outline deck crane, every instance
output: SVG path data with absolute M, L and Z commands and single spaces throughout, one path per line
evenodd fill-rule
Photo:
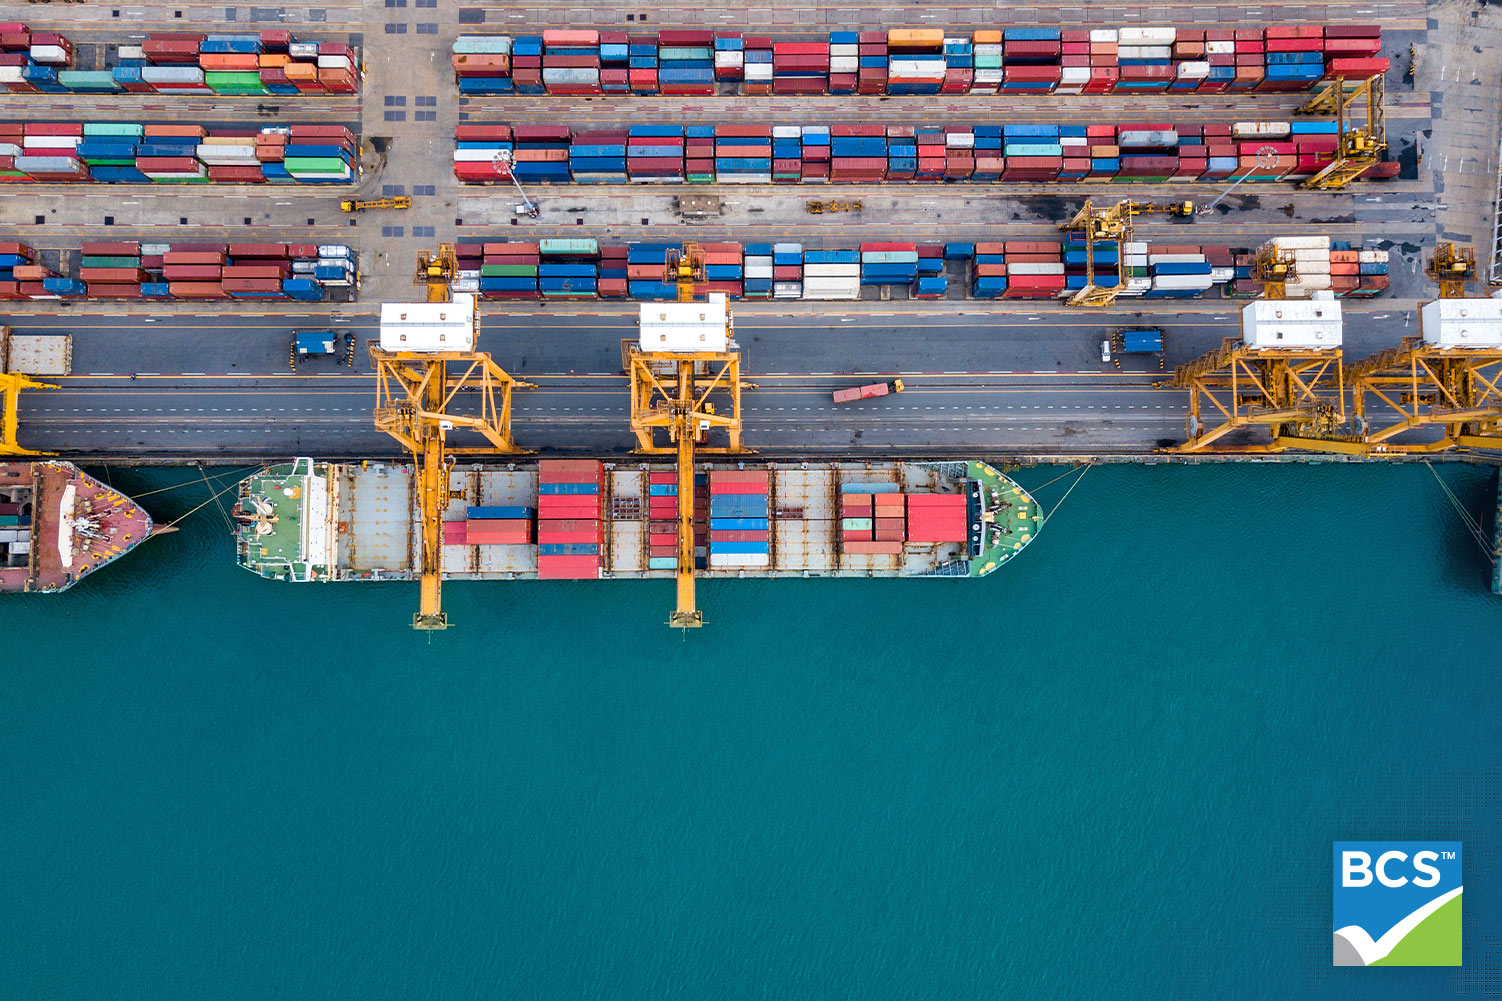
M 704 619 L 695 602 L 695 454 L 741 454 L 749 451 L 742 444 L 741 393 L 751 385 L 741 380 L 740 354 L 733 337 L 733 321 L 723 293 L 711 293 L 707 302 L 644 303 L 640 305 L 638 339 L 622 341 L 623 359 L 631 384 L 630 421 L 639 453 L 677 456 L 677 524 L 676 606 L 667 623 L 681 629 L 701 627 Z M 724 435 L 724 444 L 709 444 L 709 434 Z M 676 264 L 691 276 L 692 264 L 680 259 Z M 666 432 L 666 442 L 657 440 L 659 431 Z M 680 257 L 692 260 L 693 255 L 686 252 Z M 718 408 L 711 396 L 722 400 Z
M 1089 199 L 1070 220 L 1059 225 L 1059 230 L 1082 235 L 1085 245 L 1086 284 L 1067 300 L 1068 305 L 1086 307 L 1109 307 L 1126 288 L 1126 244 L 1133 242 L 1133 217 L 1148 214 L 1165 214 L 1177 218 L 1190 219 L 1195 213 L 1193 202 L 1187 201 L 1163 204 L 1134 202 L 1128 198 L 1108 207 L 1096 208 Z M 1113 287 L 1095 284 L 1095 242 L 1100 240 L 1116 241 L 1118 245 L 1116 270 L 1117 280 Z
M 475 295 L 451 290 L 458 273 L 455 248 L 445 243 L 436 253 L 418 252 L 415 283 L 427 287 L 425 303 L 382 303 L 379 341 L 369 345 L 377 383 L 374 425 L 403 445 L 414 459 L 421 543 L 419 555 L 420 605 L 412 627 L 424 630 L 444 630 L 449 624 L 441 605 L 442 559 L 442 517 L 450 497 L 448 478 L 453 455 L 523 454 L 510 432 L 512 391 L 534 387 L 511 376 L 485 353 L 476 350 L 480 316 Z M 481 446 L 449 447 L 446 436 L 453 430 L 475 431 L 486 440 Z M 478 391 L 478 413 L 458 413 L 451 410 L 461 392 Z
M 1353 409 L 1368 442 L 1386 452 L 1435 452 L 1457 447 L 1502 449 L 1502 299 L 1466 296 L 1467 285 L 1475 278 L 1475 255 L 1470 249 L 1442 242 L 1428 263 L 1426 273 L 1439 285 L 1439 298 L 1420 307 L 1420 334 L 1404 338 L 1401 344 L 1353 364 L 1350 369 Z M 1440 436 L 1426 435 L 1424 441 L 1398 441 L 1400 435 L 1438 428 Z M 1375 398 L 1389 421 L 1378 427 L 1379 417 L 1368 410 L 1369 398 Z
M 701 247 L 694 243 L 686 243 L 680 251 L 677 247 L 666 250 L 663 283 L 676 286 L 677 302 L 692 302 L 695 298 L 695 284 L 705 282 L 704 254 Z
M 1263 298 L 1270 300 L 1283 300 L 1287 298 L 1287 285 L 1298 281 L 1299 275 L 1296 256 L 1292 251 L 1281 250 L 1270 241 L 1257 250 L 1252 261 L 1251 278 L 1263 285 Z
M 1168 386 L 1190 390 L 1186 443 L 1171 450 L 1196 453 L 1214 449 L 1226 435 L 1246 429 L 1267 428 L 1271 441 L 1218 447 L 1229 451 L 1267 453 L 1294 449 L 1362 455 L 1367 447 L 1347 434 L 1341 345 L 1342 333 L 1340 304 L 1334 298 L 1304 300 L 1266 299 L 1247 304 L 1242 313 L 1242 338 L 1226 338 L 1218 348 L 1189 363 L 1178 366 Z
M 1301 182 L 1299 186 L 1305 189 L 1341 189 L 1380 162 L 1387 147 L 1384 100 L 1385 96 L 1385 74 L 1379 73 L 1348 85 L 1345 77 L 1337 76 L 1319 88 L 1295 113 L 1302 114 L 1333 116 L 1336 122 L 1337 147 L 1333 161 L 1313 176 Z M 1348 128 L 1348 118 L 1362 104 L 1365 117 L 1364 126 Z

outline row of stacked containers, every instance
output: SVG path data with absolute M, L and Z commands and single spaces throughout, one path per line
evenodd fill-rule
M 841 550 L 847 554 L 876 555 L 898 555 L 906 542 L 926 544 L 965 542 L 969 536 L 967 499 L 965 494 L 901 493 L 896 484 L 851 482 L 841 484 L 840 508 L 841 522 Z
M 360 75 L 358 52 L 346 42 L 298 42 L 287 29 L 270 29 L 249 33 L 153 32 L 138 45 L 119 45 L 112 67 L 74 70 L 75 48 L 67 38 L 54 32 L 33 32 L 22 22 L 0 23 L 0 86 L 11 93 L 152 94 L 212 94 L 228 96 L 269 95 L 286 96 L 358 93 Z
M 583 579 L 600 577 L 603 534 L 604 466 L 599 460 L 553 459 L 538 461 L 539 477 L 537 519 L 538 575 L 539 579 Z
M 674 570 L 677 565 L 678 476 L 675 470 L 651 471 L 648 477 L 648 570 Z M 695 473 L 694 522 L 697 547 L 704 547 L 707 528 L 705 522 L 708 497 L 705 473 Z
M 346 127 L 337 125 L 300 125 L 244 129 L 128 122 L 36 123 L 0 123 L 0 183 L 31 182 L 293 184 L 351 184 L 358 164 L 356 136 Z
M 819 41 L 777 41 L 736 31 L 672 30 L 642 33 L 553 28 L 535 36 L 460 35 L 453 44 L 452 65 L 461 95 L 712 95 L 717 93 L 768 94 L 903 95 L 1025 93 L 1197 92 L 1304 91 L 1326 77 L 1364 78 L 1387 70 L 1379 25 L 1303 25 L 1232 29 L 1138 27 L 1093 30 L 1022 27 L 977 31 L 967 37 L 946 36 L 942 29 L 836 31 Z
M 769 473 L 765 470 L 736 470 L 714 469 L 708 473 L 709 527 L 707 539 L 707 568 L 711 570 L 765 569 L 770 566 L 770 535 L 771 515 L 769 489 Z
M 963 279 L 957 289 L 974 298 L 1052 298 L 1084 288 L 1087 250 L 1083 239 L 1071 233 L 1061 240 L 931 244 L 871 241 L 851 250 L 807 249 L 801 244 L 702 243 L 706 281 L 695 285 L 697 296 L 717 291 L 738 299 L 857 300 L 867 288 L 906 288 L 915 299 L 948 296 L 953 276 Z M 682 249 L 680 244 L 646 243 L 603 245 L 590 237 L 522 242 L 462 243 L 455 246 L 460 270 L 458 290 L 476 291 L 490 300 L 601 299 L 675 300 L 676 284 L 664 281 L 667 254 Z M 1219 289 L 1233 297 L 1258 295 L 1262 287 L 1251 279 L 1252 252 L 1219 245 L 1097 241 L 1092 253 L 1097 286 L 1115 287 L 1119 269 L 1126 279 L 1125 295 L 1152 298 L 1189 298 Z M 1305 272 L 1339 276 L 1342 280 L 1308 289 L 1330 288 L 1340 295 L 1376 295 L 1388 287 L 1388 251 L 1358 249 L 1326 237 L 1296 238 L 1301 252 L 1311 256 Z M 1326 267 L 1313 263 L 1322 254 Z
M 1027 124 L 926 126 L 867 124 L 803 125 L 635 125 L 609 129 L 574 129 L 564 125 L 523 126 L 463 124 L 456 127 L 455 176 L 466 183 L 581 184 L 666 183 L 856 183 L 907 182 L 1034 183 L 1070 180 L 1151 183 L 1225 180 L 1234 176 L 1255 182 L 1294 182 L 1313 176 L 1333 161 L 1338 143 L 1336 123 L 1327 120 L 1217 124 L 1127 123 L 1112 125 Z M 1401 166 L 1390 160 L 1363 176 L 1394 178 Z
M 24 243 L 0 243 L 0 299 L 46 300 L 59 298 L 185 300 L 240 299 L 322 301 L 335 289 L 351 289 L 357 279 L 353 251 L 348 246 L 270 243 L 249 244 L 96 242 L 82 244 L 76 275 L 66 276 L 38 262 L 38 254 Z

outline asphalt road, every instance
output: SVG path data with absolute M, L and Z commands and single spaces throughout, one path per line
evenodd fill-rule
M 814 316 L 741 313 L 735 322 L 751 389 L 744 402 L 747 446 L 772 454 L 855 452 L 871 447 L 914 454 L 1136 451 L 1183 439 L 1187 395 L 1150 386 L 1168 370 L 1235 334 L 1236 303 L 1202 302 L 1198 311 L 1147 317 L 1167 330 L 1166 357 L 1127 357 L 1120 368 L 1100 362 L 1099 345 L 1106 330 L 1144 323 L 1128 313 L 1082 315 L 1047 305 L 1035 313 L 878 315 L 834 312 Z M 73 333 L 75 375 L 59 380 L 60 390 L 25 392 L 21 405 L 22 443 L 71 455 L 141 459 L 269 457 L 300 453 L 334 457 L 395 455 L 398 447 L 370 425 L 374 388 L 362 344 L 374 335 L 374 321 L 364 314 L 335 319 L 331 326 L 352 332 L 360 345 L 353 368 L 323 360 L 291 373 L 288 346 L 294 328 L 330 325 L 327 316 L 151 317 L 76 314 L 64 318 L 16 317 L 15 330 Z M 607 452 L 629 451 L 626 380 L 621 373 L 620 340 L 634 332 L 635 314 L 624 308 L 606 315 L 490 314 L 485 319 L 481 344 L 507 369 L 539 385 L 515 396 L 516 439 L 529 449 Z M 1347 355 L 1354 358 L 1397 342 L 1410 315 L 1390 309 L 1355 312 L 1348 307 Z M 904 395 L 835 407 L 832 389 L 902 375 L 909 389 Z

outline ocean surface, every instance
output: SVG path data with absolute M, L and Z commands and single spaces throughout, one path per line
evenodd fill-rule
M 238 570 L 223 520 L 212 504 L 67 594 L 0 601 L 6 651 L 0 701 L 0 997 L 22 999 L 686 999 L 1405 999 L 1501 993 L 1502 599 L 1489 593 L 1489 562 L 1426 467 L 1241 466 L 1092 469 L 1021 557 L 983 581 L 744 581 L 700 586 L 708 627 L 686 636 L 665 627 L 670 583 L 449 584 L 444 594 L 454 628 L 432 637 L 410 630 L 415 584 L 286 585 Z M 1465 844 L 1465 967 L 1449 969 L 1331 969 L 1331 841 L 1354 838 L 1461 840 Z M 142 501 L 165 522 L 208 497 L 197 471 L 110 469 L 111 480 L 136 494 L 187 481 Z M 1495 471 L 1437 464 L 1461 503 L 1490 528 Z M 1060 472 L 1042 467 L 1017 474 L 1031 488 Z M 1039 495 L 1056 504 L 1067 480 Z

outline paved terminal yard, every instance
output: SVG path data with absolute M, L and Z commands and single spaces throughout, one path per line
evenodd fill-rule
M 1177 5 L 1043 4 L 999 10 L 966 6 L 907 8 L 868 3 L 709 7 L 673 1 L 644 7 L 547 4 L 519 7 L 418 0 L 283 7 L 194 4 L 0 4 L 0 18 L 67 33 L 86 67 L 108 43 L 137 40 L 148 31 L 292 29 L 300 39 L 354 42 L 367 72 L 359 95 L 322 98 L 0 95 L 0 120 L 189 122 L 240 128 L 273 124 L 344 124 L 364 138 L 358 187 L 34 185 L 0 187 L 0 238 L 54 251 L 88 240 L 339 242 L 357 248 L 362 279 L 359 302 L 344 304 L 6 303 L 13 328 L 74 334 L 74 372 L 56 392 L 27 392 L 21 402 L 23 443 L 72 454 L 138 458 L 394 455 L 396 444 L 369 426 L 374 387 L 361 349 L 352 368 L 287 365 L 292 330 L 327 325 L 369 339 L 378 302 L 414 298 L 413 255 L 438 243 L 587 235 L 606 241 L 799 241 L 810 247 L 851 247 L 863 240 L 961 241 L 1052 238 L 1083 198 L 1211 201 L 1227 184 L 533 186 L 539 219 L 517 219 L 513 188 L 460 185 L 452 174 L 453 131 L 459 123 L 562 124 L 594 128 L 649 122 L 959 123 L 1288 120 L 1302 94 L 868 98 L 458 97 L 448 62 L 451 42 L 460 33 L 531 33 L 560 25 L 646 31 L 700 25 L 788 37 L 854 27 L 926 26 L 964 31 L 1017 25 L 1237 27 L 1265 23 L 1381 23 L 1389 74 L 1386 127 L 1403 175 L 1327 193 L 1248 183 L 1194 222 L 1142 217 L 1138 239 L 1252 247 L 1273 236 L 1322 235 L 1392 251 L 1392 291 L 1381 299 L 1346 302 L 1346 358 L 1360 358 L 1415 331 L 1414 307 L 1433 293 L 1421 269 L 1437 239 L 1453 239 L 1490 255 L 1495 204 L 1502 82 L 1497 10 L 1474 3 L 1209 4 Z M 746 398 L 747 443 L 765 452 L 1046 453 L 1135 452 L 1183 439 L 1186 395 L 1151 383 L 1235 333 L 1239 300 L 1136 301 L 1101 314 L 1034 300 L 738 303 L 735 326 L 755 388 Z M 630 445 L 618 342 L 634 328 L 634 303 L 486 303 L 481 347 L 540 388 L 517 396 L 515 434 L 526 447 L 612 452 Z M 1167 330 L 1164 359 L 1102 363 L 1098 344 L 1111 328 L 1146 324 Z M 833 408 L 828 393 L 869 373 L 907 376 L 907 394 L 856 408 Z M 412 210 L 344 215 L 337 201 L 348 194 L 412 196 Z M 686 220 L 677 210 L 682 194 L 720 195 L 718 214 Z M 810 198 L 861 200 L 861 213 L 813 217 L 803 207 Z M 1418 55 L 1413 80 L 1404 79 L 1411 44 Z

